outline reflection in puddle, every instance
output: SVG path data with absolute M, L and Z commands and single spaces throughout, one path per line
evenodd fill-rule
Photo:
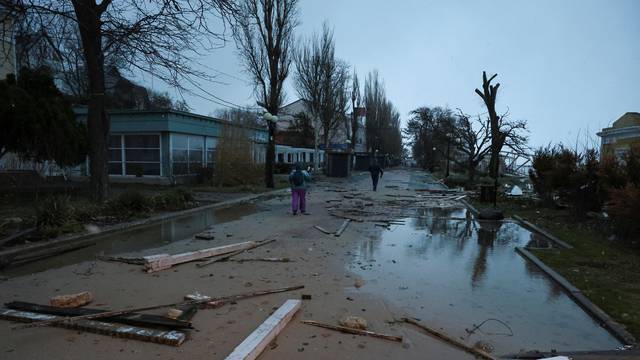
M 364 279 L 366 285 L 357 291 L 379 294 L 406 314 L 400 314 L 419 318 L 431 327 L 443 329 L 452 336 L 461 337 L 470 344 L 480 340 L 490 343 L 498 354 L 528 350 L 594 350 L 613 349 L 621 345 L 617 340 L 595 322 L 558 287 L 535 267 L 519 256 L 514 250 L 515 246 L 550 247 L 549 243 L 511 221 L 496 222 L 474 221 L 464 209 L 425 209 L 415 218 L 405 219 L 405 225 L 393 226 L 387 231 L 383 231 L 379 239 L 365 241 L 360 244 L 349 267 Z M 465 330 L 490 318 L 500 319 L 511 327 L 515 336 L 505 336 L 505 326 L 496 321 L 489 321 L 471 336 Z
M 199 211 L 183 217 L 170 219 L 164 222 L 113 234 L 97 238 L 95 245 L 65 254 L 45 259 L 8 269 L 1 273 L 5 276 L 14 277 L 64 266 L 94 259 L 96 254 L 103 252 L 110 255 L 139 252 L 150 254 L 156 249 L 172 243 L 191 239 L 193 235 L 210 226 L 236 220 L 261 210 L 255 204 L 244 204 L 227 208 Z

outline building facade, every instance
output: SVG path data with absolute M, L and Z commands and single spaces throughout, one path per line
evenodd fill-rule
M 161 183 L 178 183 L 187 181 L 190 177 L 197 176 L 202 167 L 215 167 L 216 151 L 220 139 L 225 136 L 225 127 L 232 127 L 236 130 L 240 129 L 250 141 L 251 146 L 252 160 L 257 163 L 265 163 L 268 132 L 264 129 L 244 127 L 220 119 L 174 110 L 145 111 L 129 110 L 109 111 L 111 127 L 108 144 L 110 177 L 116 181 L 143 177 Z M 75 110 L 81 121 L 87 118 L 86 108 L 81 108 Z M 86 175 L 88 168 L 85 164 L 79 174 Z
M 596 134 L 601 138 L 601 155 L 614 155 L 619 158 L 623 157 L 629 150 L 633 146 L 640 146 L 640 113 L 636 112 L 627 112 L 612 124 L 612 126 L 603 129 Z

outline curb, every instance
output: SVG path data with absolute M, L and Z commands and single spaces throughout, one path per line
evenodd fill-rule
M 565 249 L 572 249 L 573 246 L 558 238 L 549 232 L 541 228 L 517 215 L 513 215 L 512 218 L 519 222 L 522 225 L 530 230 L 534 231 L 545 237 L 557 245 Z
M 286 193 L 290 188 L 286 188 L 263 193 L 256 194 L 216 203 L 179 211 L 166 213 L 139 220 L 114 225 L 95 233 L 74 235 L 43 242 L 10 249 L 0 252 L 0 262 L 7 263 L 9 267 L 14 260 L 22 255 L 28 255 L 34 252 L 44 249 L 49 249 L 66 246 L 70 244 L 81 244 L 95 241 L 96 238 L 123 231 L 146 226 L 198 212 L 207 210 L 223 208 L 277 195 Z
M 545 264 L 531 252 L 524 248 L 516 246 L 515 251 L 527 260 L 533 263 L 543 272 L 565 290 L 572 299 L 603 327 L 615 337 L 626 345 L 636 346 L 636 340 L 634 336 L 627 331 L 625 327 L 614 320 L 603 310 L 592 302 L 577 288 L 568 281 L 568 280 Z

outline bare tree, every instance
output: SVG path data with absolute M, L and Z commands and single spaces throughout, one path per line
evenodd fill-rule
M 322 128 L 322 140 L 327 150 L 330 146 L 331 136 L 338 126 L 345 123 L 348 104 L 348 95 L 347 84 L 349 77 L 347 63 L 335 57 L 335 44 L 333 38 L 333 32 L 324 23 L 321 36 L 315 34 L 305 43 L 301 43 L 295 52 L 296 80 L 296 88 L 299 95 L 305 102 L 306 106 L 314 120 L 314 124 L 317 152 L 318 133 Z M 315 155 L 314 164 L 317 168 L 317 155 Z
M 242 0 L 241 11 L 244 16 L 240 21 L 240 27 L 235 37 L 238 48 L 246 70 L 252 77 L 259 105 L 263 107 L 272 115 L 277 115 L 284 98 L 283 84 L 288 75 L 292 57 L 293 32 L 298 23 L 297 16 L 297 10 L 298 0 Z M 268 121 L 269 138 L 266 157 L 265 176 L 265 185 L 270 188 L 274 188 L 273 173 L 275 157 L 275 144 L 276 122 Z
M 457 141 L 457 150 L 464 154 L 465 160 L 461 165 L 467 168 L 468 176 L 469 181 L 473 181 L 478 166 L 491 151 L 490 141 L 491 139 L 488 123 L 482 120 L 480 116 L 476 117 L 476 121 L 472 122 L 469 115 L 462 112 L 459 108 L 458 125 L 455 129 L 455 134 Z M 455 161 L 459 163 L 456 158 Z
M 360 108 L 361 102 L 361 95 L 359 82 L 357 74 L 354 68 L 352 80 L 351 90 L 352 110 L 352 118 L 350 124 L 350 148 L 353 153 L 357 142 L 357 134 L 359 127 L 357 109 Z
M 496 73 L 488 79 L 485 71 L 483 71 L 483 92 L 476 88 L 475 91 L 483 100 L 487 108 L 489 116 L 491 139 L 491 155 L 489 169 L 490 167 L 490 176 L 497 180 L 499 173 L 499 154 L 501 150 L 504 139 L 500 131 L 500 127 L 499 125 L 500 119 L 496 112 L 495 106 L 498 89 L 501 84 L 491 85 L 491 81 L 498 75 Z
M 0 4 L 8 10 L 3 16 L 13 19 L 27 19 L 38 22 L 44 30 L 61 18 L 75 22 L 80 39 L 89 92 L 87 123 L 90 142 L 89 151 L 92 194 L 96 200 L 104 201 L 108 194 L 107 141 L 110 125 L 105 109 L 105 61 L 108 53 L 124 60 L 131 68 L 150 73 L 171 85 L 185 89 L 185 83 L 203 90 L 197 79 L 208 79 L 207 73 L 192 66 L 192 57 L 199 55 L 200 51 L 215 48 L 224 37 L 224 29 L 213 27 L 212 17 L 222 17 L 224 25 L 237 11 L 234 0 L 150 0 L 143 2 L 134 0 L 28 0 L 0 0 Z

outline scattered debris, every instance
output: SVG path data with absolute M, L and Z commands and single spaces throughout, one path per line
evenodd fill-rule
M 232 257 L 253 249 L 270 243 L 276 241 L 274 238 L 270 240 L 266 240 L 257 242 L 253 245 L 247 247 L 233 252 L 227 255 L 197 264 L 196 267 L 203 267 L 216 262 L 227 261 Z
M 166 317 L 152 314 L 131 313 L 107 318 L 103 321 L 111 321 L 138 326 L 155 327 L 160 327 L 172 329 L 182 329 L 193 328 L 190 322 L 190 318 L 182 318 L 175 320 L 167 319 Z M 13 310 L 17 310 L 52 315 L 70 317 L 91 314 L 101 313 L 107 310 L 87 308 L 62 308 L 25 302 L 15 301 L 4 304 L 6 307 Z M 194 305 L 190 307 L 196 308 Z
M 205 249 L 184 253 L 174 255 L 164 254 L 153 255 L 144 257 L 145 263 L 144 265 L 147 272 L 154 272 L 168 269 L 175 265 L 207 258 L 230 253 L 240 250 L 244 250 L 258 243 L 254 241 L 246 241 L 248 242 L 237 243 L 228 245 Z
M 398 336 L 383 334 L 378 333 L 370 331 L 357 329 L 352 328 L 343 326 L 339 326 L 317 322 L 312 320 L 303 320 L 302 323 L 305 324 L 324 328 L 338 331 L 350 334 L 368 336 L 375 337 L 392 341 L 400 342 L 404 341 L 402 336 Z
M 467 345 L 459 340 L 456 339 L 440 331 L 431 328 L 422 324 L 418 321 L 414 319 L 405 317 L 398 320 L 401 322 L 404 322 L 415 326 L 421 329 L 429 334 L 447 342 L 470 353 L 487 360 L 497 360 L 496 358 L 486 352 Z
M 360 287 L 364 286 L 364 280 L 360 279 L 362 278 L 357 278 L 354 283 L 354 287 L 358 288 L 362 288 Z
M 167 312 L 166 317 L 172 319 L 177 319 L 181 316 L 183 315 L 183 311 L 178 309 L 173 308 L 169 308 Z
M 11 321 L 26 322 L 33 324 L 38 324 L 47 322 L 54 326 L 100 334 L 105 334 L 117 337 L 144 341 L 175 346 L 180 346 L 186 339 L 186 334 L 180 331 L 173 330 L 167 331 L 135 327 L 130 325 L 122 325 L 91 320 L 85 319 L 80 319 L 76 321 L 64 321 L 69 318 L 58 316 L 34 313 L 25 311 L 9 310 L 0 310 L 0 318 Z
M 364 318 L 356 316 L 351 315 L 343 317 L 339 321 L 339 325 L 354 329 L 365 330 L 367 329 L 367 322 Z
M 202 232 L 194 235 L 195 240 L 196 239 L 205 240 L 214 240 L 215 238 L 215 234 L 213 230 L 206 230 Z
M 85 305 L 89 303 L 93 300 L 93 294 L 88 291 L 78 293 L 74 294 L 61 295 L 50 298 L 50 304 L 53 306 L 63 308 L 74 308 L 79 307 Z
M 476 325 L 474 324 L 473 328 L 471 330 L 467 329 L 464 330 L 470 335 L 473 334 L 478 330 L 484 334 L 489 335 L 495 335 L 514 336 L 513 330 L 512 330 L 510 326 L 503 321 L 498 319 L 493 318 L 489 318 L 481 322 L 480 324 Z M 483 332 L 480 328 L 486 323 L 490 321 L 492 321 L 497 322 L 503 325 L 509 332 L 510 333 L 493 333 Z
M 229 259 L 229 261 L 240 262 L 240 263 L 245 262 L 292 262 L 294 261 L 287 257 L 272 257 L 270 258 L 253 258 L 233 259 Z
M 275 337 L 284 329 L 287 324 L 299 310 L 301 306 L 301 300 L 289 299 L 270 316 L 241 343 L 235 348 L 231 354 L 226 357 L 227 360 L 251 360 L 256 359 Z
M 310 300 L 312 299 L 312 295 L 310 294 L 302 294 L 301 297 L 302 300 Z

